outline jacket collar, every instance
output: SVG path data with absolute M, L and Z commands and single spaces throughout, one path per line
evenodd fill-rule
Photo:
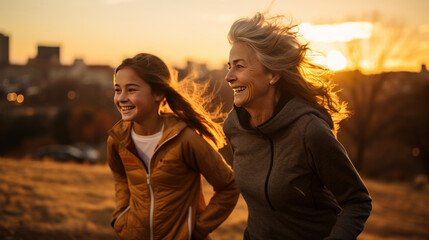
M 274 134 L 280 129 L 286 127 L 294 122 L 302 116 L 308 114 L 312 114 L 324 120 L 329 125 L 332 130 L 333 126 L 333 122 L 328 112 L 323 108 L 297 97 L 291 99 L 286 101 L 282 100 L 276 107 L 273 116 L 268 120 L 255 128 L 251 128 L 248 123 L 249 123 L 250 114 L 243 108 L 235 107 L 232 110 L 225 121 L 224 130 L 228 131 L 231 127 L 238 130 L 247 132 L 251 131 L 258 130 L 266 134 Z
M 108 134 L 121 144 L 125 146 L 130 146 L 133 142 L 131 138 L 131 130 L 133 125 L 132 121 L 126 121 L 120 120 L 110 129 L 108 130 Z M 182 130 L 186 128 L 186 123 L 180 120 L 171 114 L 162 114 L 163 119 L 164 123 L 164 131 L 160 140 L 159 145 L 160 145 L 169 139 L 179 134 Z
M 237 113 L 238 119 L 242 127 L 249 130 L 253 128 L 250 125 L 250 114 L 244 108 L 240 107 L 238 107 L 234 105 L 234 109 Z M 292 97 L 288 96 L 282 95 L 279 100 L 276 106 L 275 106 L 273 115 L 266 121 L 257 127 L 263 126 L 263 125 L 267 123 L 277 115 L 283 108 L 290 99 L 291 101 Z

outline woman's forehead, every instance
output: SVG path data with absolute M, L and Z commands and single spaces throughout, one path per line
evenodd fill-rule
M 244 61 L 249 62 L 256 57 L 256 53 L 255 52 L 249 45 L 243 42 L 234 42 L 230 51 L 230 63 L 236 62 L 240 60 Z

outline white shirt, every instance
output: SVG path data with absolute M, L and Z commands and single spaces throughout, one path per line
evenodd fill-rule
M 152 135 L 145 136 L 136 134 L 133 128 L 131 132 L 131 137 L 136 147 L 139 156 L 143 161 L 148 169 L 149 169 L 149 162 L 153 155 L 156 147 L 161 139 L 164 128 L 163 124 L 162 127 L 160 131 Z

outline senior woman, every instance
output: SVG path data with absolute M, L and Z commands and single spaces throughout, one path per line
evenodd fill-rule
M 334 134 L 340 120 L 347 116 L 346 104 L 340 101 L 332 90 L 332 85 L 322 73 L 324 69 L 310 63 L 307 58 L 308 46 L 299 42 L 292 26 L 286 26 L 281 23 L 281 17 L 266 18 L 263 14 L 257 13 L 254 17 L 237 20 L 231 27 L 228 36 L 231 47 L 229 59 L 229 71 L 225 78 L 234 91 L 234 107 L 224 122 L 224 131 L 232 147 L 234 154 L 234 172 L 237 184 L 248 206 L 248 220 L 243 239 L 310 239 L 356 239 L 363 229 L 372 207 L 370 197 L 362 180 L 349 159 L 346 152 Z

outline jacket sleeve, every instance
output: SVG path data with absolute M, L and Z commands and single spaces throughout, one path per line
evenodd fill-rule
M 338 142 L 328 125 L 320 120 L 313 119 L 307 126 L 305 133 L 305 143 L 312 160 L 311 164 L 314 168 L 316 173 L 324 184 L 334 195 L 342 210 L 338 216 L 336 223 L 333 227 L 330 234 L 326 239 L 356 239 L 358 235 L 362 232 L 365 223 L 370 214 L 372 208 L 371 201 L 368 191 L 358 173 L 349 159 L 345 150 L 342 145 Z
M 113 227 L 116 219 L 121 213 L 123 211 L 128 207 L 129 203 L 130 195 L 126 174 L 122 162 L 118 153 L 118 148 L 117 144 L 113 138 L 109 136 L 107 142 L 107 161 L 113 175 L 114 182 L 115 186 L 115 197 L 116 207 L 112 215 L 110 222 L 112 227 Z
M 204 211 L 198 215 L 193 233 L 193 237 L 196 239 L 203 239 L 211 232 L 215 229 L 230 215 L 236 204 L 239 196 L 239 192 L 234 179 L 232 170 L 219 153 L 212 148 L 204 139 L 193 131 L 193 136 L 186 140 L 184 152 L 187 156 L 185 158 L 190 166 L 200 172 L 213 187 L 215 192 Z

